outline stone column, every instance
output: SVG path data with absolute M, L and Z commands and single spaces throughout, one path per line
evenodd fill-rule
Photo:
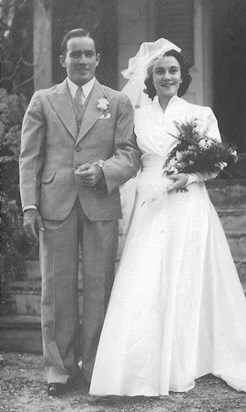
M 125 81 L 120 72 L 127 67 L 129 58 L 133 57 L 138 50 L 141 43 L 145 41 L 155 41 L 155 25 L 154 10 L 155 2 L 152 0 L 118 0 L 117 8 L 118 10 L 118 77 L 118 86 L 119 90 L 125 85 Z
M 33 39 L 34 61 L 34 89 L 36 90 L 46 88 L 52 86 L 52 49 L 51 14 L 51 0 L 34 0 L 33 5 Z
M 213 101 L 212 88 L 212 31 L 211 0 L 204 1 L 200 0 L 196 0 L 194 3 L 194 65 L 191 70 L 192 82 L 189 88 L 187 95 L 185 95 L 186 100 L 196 104 L 212 106 Z

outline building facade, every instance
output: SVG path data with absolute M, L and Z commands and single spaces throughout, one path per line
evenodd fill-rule
M 246 9 L 246 0 L 34 0 L 34 48 L 35 70 L 35 89 L 46 88 L 64 79 L 65 73 L 58 62 L 60 40 L 65 31 L 77 27 L 83 27 L 97 32 L 101 60 L 98 70 L 98 77 L 100 82 L 119 90 L 124 86 L 124 79 L 120 73 L 127 65 L 128 59 L 135 55 L 142 41 L 153 41 L 160 37 L 166 38 L 180 46 L 191 65 L 192 84 L 185 98 L 189 101 L 194 103 L 211 106 L 217 116 L 222 134 L 237 145 L 239 151 L 246 152 Z

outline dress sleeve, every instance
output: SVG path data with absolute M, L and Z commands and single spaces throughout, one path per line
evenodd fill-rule
M 217 174 L 219 174 L 214 172 L 208 173 L 208 172 L 206 173 L 197 173 L 187 174 L 188 178 L 188 180 L 186 184 L 186 186 L 192 183 L 197 183 L 201 182 L 217 177 Z
M 206 131 L 208 137 L 215 140 L 220 141 L 221 141 L 221 137 L 219 129 L 217 120 L 211 108 L 207 107 L 202 107 L 201 109 L 200 124 L 200 132 L 203 133 Z M 196 183 L 201 182 L 217 177 L 218 173 L 212 172 L 211 173 L 207 172 L 208 173 L 197 173 L 187 174 L 188 176 L 188 180 L 186 185 L 188 185 L 192 183 Z
M 201 123 L 204 128 L 206 131 L 209 138 L 216 140 L 221 141 L 221 137 L 218 125 L 218 122 L 211 108 L 207 107 L 203 107 L 202 109 L 201 116 Z

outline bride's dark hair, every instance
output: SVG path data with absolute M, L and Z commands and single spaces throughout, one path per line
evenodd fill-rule
M 168 56 L 172 56 L 176 58 L 180 65 L 182 82 L 178 90 L 178 96 L 180 97 L 184 95 L 188 88 L 192 79 L 190 73 L 189 75 L 189 70 L 190 66 L 185 60 L 184 56 L 179 52 L 176 52 L 178 51 L 172 49 L 167 52 L 163 55 L 163 57 Z M 153 83 L 153 65 L 149 67 L 148 71 L 148 75 L 145 80 L 145 84 L 146 88 L 145 87 L 144 91 L 152 101 L 156 94 L 156 90 Z

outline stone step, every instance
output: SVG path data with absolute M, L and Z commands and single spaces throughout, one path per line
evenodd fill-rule
M 25 263 L 27 275 L 26 274 L 27 279 L 33 280 L 37 279 L 41 277 L 41 274 L 39 264 L 39 260 L 26 260 Z M 82 279 L 81 259 L 80 257 L 79 264 L 79 279 Z
M 236 262 L 236 265 L 240 280 L 243 288 L 246 294 L 246 259 L 245 259 L 238 262 Z
M 40 269 L 39 264 L 39 260 L 25 260 L 25 264 L 26 268 L 27 279 L 40 279 L 41 277 Z
M 39 316 L 11 315 L 5 315 L 0 317 L 0 332 L 1 350 L 8 352 L 23 352 L 42 353 L 41 320 Z
M 235 261 L 240 261 L 245 259 L 246 257 L 246 232 L 237 230 L 238 231 L 227 230 L 225 233 L 230 247 L 231 253 Z
M 11 304 L 11 312 L 13 315 L 34 316 L 40 316 L 41 312 L 41 278 L 35 278 L 37 279 L 22 281 L 18 281 L 12 282 L 10 290 L 10 297 L 9 301 Z M 79 281 L 79 300 L 80 316 L 82 316 L 82 283 L 83 282 Z M 10 311 L 7 312 L 10 314 Z
M 220 218 L 223 227 L 225 231 L 237 231 L 237 230 L 246 232 L 246 209 L 242 209 L 238 208 L 234 209 L 222 208 L 217 208 L 217 212 Z M 40 275 L 39 261 L 32 261 L 28 260 L 25 261 L 27 273 L 27 279 L 33 279 L 40 278 L 41 274 Z M 123 250 L 125 238 L 120 232 L 118 240 L 118 249 L 116 263 L 117 267 Z M 80 256 L 79 265 L 79 279 L 82 279 L 82 267 L 81 258 Z M 245 258 L 246 256 L 246 249 L 245 251 Z
M 223 227 L 225 231 L 229 230 L 236 231 L 238 230 L 246 232 L 246 209 L 235 209 L 217 208 L 217 212 L 221 221 Z
M 10 294 L 11 312 L 9 309 L 8 314 L 16 315 L 29 316 L 40 316 L 41 302 L 41 279 L 23 281 L 15 282 L 11 284 Z M 238 274 L 245 291 L 246 293 L 246 259 L 239 260 L 234 260 L 237 268 Z M 79 304 L 80 316 L 82 317 L 83 298 L 82 289 L 82 282 L 79 282 Z
M 41 278 L 36 278 L 34 279 L 29 279 L 25 281 L 18 281 L 12 282 L 10 292 L 10 299 L 12 306 L 12 314 L 19 315 L 40 316 L 41 294 Z
M 24 284 L 19 289 L 23 292 L 19 294 L 18 300 L 20 307 L 23 311 L 23 302 L 20 306 L 20 295 L 26 301 L 29 292 L 35 292 L 33 302 L 35 308 L 31 308 L 29 299 L 29 305 L 28 309 L 31 311 L 31 315 L 23 314 L 14 314 L 4 315 L 0 317 L 0 332 L 1 350 L 8 352 L 8 351 L 15 352 L 23 352 L 42 353 L 41 319 L 39 315 L 34 315 L 37 307 L 37 302 L 35 302 L 35 297 L 39 303 L 40 301 L 40 295 L 41 283 L 39 280 L 39 287 L 37 283 L 35 288 L 28 282 L 23 282 Z M 235 263 L 239 274 L 239 276 L 246 296 L 246 260 Z M 14 288 L 16 293 L 19 287 L 15 283 Z M 25 283 L 26 283 L 26 292 L 25 289 Z
M 246 179 L 234 179 L 228 180 L 212 179 L 208 181 L 207 180 L 206 185 L 210 198 L 212 202 L 216 208 L 227 208 L 232 209 L 236 208 L 246 209 Z

